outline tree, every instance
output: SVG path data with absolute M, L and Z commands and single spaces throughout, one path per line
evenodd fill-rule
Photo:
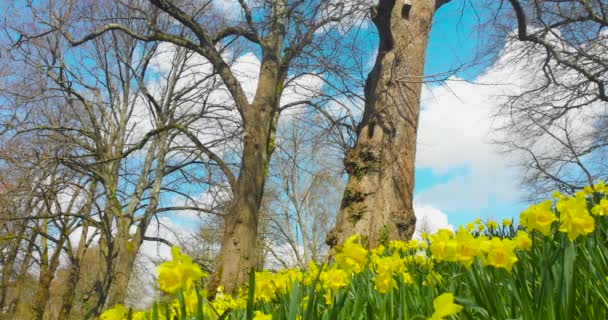
M 136 39 L 146 42 L 168 42 L 195 52 L 206 59 L 218 73 L 225 88 L 229 93 L 242 122 L 242 147 L 238 175 L 234 174 L 220 157 L 213 157 L 228 179 L 232 197 L 230 207 L 224 217 L 224 232 L 221 253 L 211 286 L 223 285 L 229 293 L 234 291 L 238 285 L 246 281 L 248 272 L 255 264 L 255 248 L 258 231 L 259 214 L 269 161 L 275 147 L 275 134 L 280 112 L 280 99 L 291 72 L 299 65 L 306 67 L 313 61 L 322 42 L 340 20 L 358 12 L 363 1 L 296 1 L 278 0 L 259 2 L 239 0 L 239 8 L 242 18 L 231 24 L 224 23 L 214 15 L 210 7 L 213 2 L 202 3 L 176 2 L 165 0 L 150 0 L 151 7 L 134 2 L 138 16 L 147 21 L 146 31 L 135 30 L 126 25 L 118 23 L 105 24 L 80 38 L 73 37 L 59 24 L 53 24 L 66 35 L 73 45 L 79 45 L 110 31 L 120 31 Z M 249 100 L 243 86 L 225 59 L 224 50 L 232 43 L 243 43 L 259 54 L 261 62 L 254 97 Z M 183 33 L 158 28 L 161 21 L 170 21 L 183 27 Z
M 62 32 L 48 28 L 45 18 L 54 16 L 69 20 L 70 27 L 80 26 L 83 20 L 77 17 L 71 2 L 31 4 L 32 24 L 7 19 L 2 45 L 8 54 L 4 57 L 21 70 L 6 77 L 2 88 L 3 100 L 2 131 L 5 144 L 23 139 L 29 142 L 24 153 L 39 154 L 47 163 L 34 163 L 28 168 L 33 171 L 37 165 L 57 167 L 64 182 L 78 186 L 82 196 L 77 207 L 88 209 L 75 212 L 54 211 L 51 222 L 81 227 L 81 237 L 76 249 L 69 240 L 70 232 L 58 228 L 42 233 L 46 238 L 60 235 L 52 252 L 53 256 L 66 252 L 71 263 L 70 277 L 77 282 L 84 250 L 80 245 L 88 245 L 92 234 L 99 234 L 99 246 L 105 267 L 104 275 L 95 288 L 96 303 L 89 311 L 89 317 L 98 313 L 106 305 L 111 306 L 124 300 L 137 253 L 143 241 L 160 239 L 147 237 L 146 230 L 157 214 L 182 210 L 199 210 L 196 206 L 162 207 L 161 195 L 189 197 L 186 191 L 176 189 L 177 178 L 195 166 L 205 162 L 209 153 L 184 151 L 184 138 L 197 136 L 184 129 L 190 124 L 207 117 L 207 96 L 216 89 L 212 80 L 201 86 L 202 81 L 215 77 L 212 69 L 208 74 L 196 74 L 201 78 L 191 82 L 178 81 L 189 75 L 192 54 L 183 49 L 177 51 L 170 62 L 167 74 L 156 74 L 150 66 L 160 47 L 153 43 L 144 43 L 122 33 L 109 33 L 99 36 L 76 48 L 72 48 Z M 128 17 L 129 11 L 105 1 L 85 6 L 78 14 L 88 15 L 105 12 Z M 46 225 L 50 214 L 22 212 L 30 223 Z M 67 290 L 61 314 L 69 314 L 75 291 Z M 136 29 L 138 19 L 116 18 Z M 43 270 L 46 277 L 52 279 L 56 266 Z M 39 314 L 45 312 L 42 302 L 36 306 Z M 43 301 L 48 289 L 38 290 Z M 18 158 L 10 158 L 15 163 L 19 164 Z
M 288 268 L 296 266 L 301 269 L 306 269 L 310 262 L 321 263 L 325 257 L 327 252 L 324 239 L 335 216 L 335 210 L 339 202 L 339 193 L 343 186 L 341 175 L 341 162 L 334 146 L 329 143 L 325 131 L 319 130 L 319 113 L 294 116 L 280 127 L 278 137 L 281 141 L 271 164 L 270 176 L 265 195 L 266 202 L 264 208 L 264 247 L 267 258 L 266 266 Z
M 368 76 L 365 88 L 365 107 L 362 119 L 357 128 L 357 140 L 353 149 L 348 152 L 344 161 L 349 177 L 343 196 L 335 228 L 328 234 L 327 243 L 332 247 L 342 243 L 351 234 L 360 234 L 367 246 L 373 247 L 390 239 L 409 239 L 413 234 L 416 220 L 413 210 L 414 170 L 417 128 L 420 104 L 420 96 L 426 48 L 433 17 L 436 10 L 449 1 L 435 0 L 406 1 L 402 0 L 380 0 L 372 12 L 372 19 L 378 31 L 380 41 L 376 63 Z
M 605 31 L 608 20 L 604 12 L 608 9 L 603 1 L 571 0 L 557 1 L 525 0 L 509 0 L 498 14 L 499 18 L 495 21 L 497 28 L 507 39 L 503 54 L 512 57 L 509 61 L 524 60 L 528 62 L 529 67 L 524 78 L 522 88 L 511 89 L 497 112 L 502 136 L 496 140 L 508 151 L 517 155 L 524 174 L 524 181 L 531 189 L 531 200 L 546 196 L 551 192 L 557 190 L 568 193 L 573 193 L 596 180 L 608 178 L 608 172 L 605 163 L 607 149 L 606 122 L 608 56 L 606 52 L 608 36 Z

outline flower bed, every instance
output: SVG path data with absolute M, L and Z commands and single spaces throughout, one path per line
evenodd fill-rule
M 501 223 L 476 221 L 453 231 L 441 230 L 431 235 L 423 235 L 421 240 L 393 241 L 372 250 L 364 249 L 361 237 L 353 236 L 337 249 L 332 263 L 325 265 L 310 264 L 307 270 L 290 269 L 272 273 L 265 271 L 252 273 L 248 286 L 234 297 L 219 291 L 213 301 L 208 301 L 200 282 L 205 275 L 188 257 L 173 248 L 173 261 L 159 265 L 159 287 L 167 294 L 159 298 L 150 311 L 133 311 L 119 305 L 105 312 L 100 318 L 109 320 L 122 319 L 287 319 L 464 319 L 608 319 L 608 198 L 608 188 L 601 182 L 570 196 L 554 194 L 553 199 L 533 205 L 520 215 L 519 224 L 507 219 Z

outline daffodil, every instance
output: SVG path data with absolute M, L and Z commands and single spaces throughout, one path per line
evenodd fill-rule
M 414 282 L 413 278 L 409 272 L 404 272 L 403 274 L 402 272 L 402 277 L 404 284 L 412 284 Z
M 532 241 L 528 234 L 528 233 L 525 232 L 521 230 L 518 230 L 516 235 L 514 239 L 516 246 L 517 249 L 527 251 L 525 250 L 530 250 L 530 249 L 532 245 Z
M 246 299 L 240 297 L 236 299 L 230 294 L 225 294 L 224 289 L 221 285 L 218 289 L 214 299 L 210 304 L 217 313 L 222 314 L 227 310 L 231 309 L 233 310 L 246 307 Z
M 608 216 L 608 199 L 604 199 L 601 199 L 599 203 L 594 206 L 591 211 L 592 214 L 596 216 Z
M 562 198 L 557 202 L 556 207 L 560 213 L 560 223 L 559 231 L 567 233 L 570 240 L 573 241 L 581 235 L 586 235 L 594 231 L 595 227 L 595 221 L 588 211 L 587 203 L 585 197 L 581 195 L 578 195 L 574 197 Z
M 362 271 L 366 263 L 368 255 L 368 251 L 362 246 L 355 241 L 360 237 L 357 235 L 353 235 L 347 239 L 341 248 L 336 256 L 336 264 L 341 268 L 350 272 L 358 273 Z
M 348 283 L 348 274 L 344 270 L 336 268 L 332 268 L 325 272 L 321 276 L 324 287 L 333 291 L 336 291 L 341 288 L 346 286 Z
M 451 293 L 445 293 L 435 298 L 433 302 L 434 312 L 430 318 L 427 319 L 432 320 L 442 320 L 446 317 L 459 313 L 463 308 L 463 306 L 454 303 L 454 295 Z
M 123 319 L 126 315 L 128 311 L 127 310 L 122 304 L 118 304 L 113 307 L 105 311 L 100 315 L 99 320 L 123 320 Z
M 454 235 L 452 231 L 445 229 L 441 229 L 435 234 L 430 236 L 431 240 L 430 250 L 434 258 L 438 261 L 456 261 L 456 256 L 457 242 L 454 238 Z
M 254 315 L 253 320 L 272 320 L 272 315 L 266 314 L 260 311 L 255 311 Z
M 533 230 L 537 230 L 546 236 L 548 236 L 551 231 L 552 222 L 557 221 L 557 218 L 551 209 L 553 203 L 549 200 L 531 206 L 525 211 L 520 214 L 520 223 L 531 231 Z
M 497 268 L 503 268 L 510 272 L 514 264 L 518 259 L 514 251 L 516 244 L 513 240 L 507 239 L 493 238 L 487 242 L 488 245 L 483 249 L 486 251 L 486 255 L 483 260 L 484 265 L 489 265 L 493 266 Z
M 255 284 L 254 295 L 255 301 L 262 301 L 269 302 L 276 297 L 276 287 L 271 274 L 267 271 L 263 271 L 261 272 L 256 272 L 255 277 Z
M 404 260 L 396 253 L 391 256 L 385 257 L 374 257 L 373 262 L 376 274 L 375 281 L 376 288 L 378 292 L 382 293 L 386 293 L 396 286 L 396 282 L 394 278 L 395 275 L 401 273 L 405 272 L 406 268 L 405 267 Z
M 158 277 L 158 282 L 161 290 L 172 295 L 181 289 L 187 290 L 191 288 L 194 283 L 207 276 L 198 265 L 194 263 L 190 257 L 181 253 L 178 247 L 174 246 L 172 250 L 173 261 L 165 262 L 157 267 Z
M 477 239 L 472 236 L 470 232 L 465 229 L 461 227 L 458 231 L 455 238 L 457 243 L 456 254 L 456 259 L 463 264 L 468 267 L 470 267 L 474 260 L 480 252 L 480 243 Z
M 303 276 L 302 280 L 304 285 L 310 285 L 316 280 L 319 275 L 319 268 L 314 261 L 311 261 L 306 272 Z
M 494 230 L 498 228 L 498 223 L 492 220 L 491 220 L 487 222 L 487 225 L 490 230 Z

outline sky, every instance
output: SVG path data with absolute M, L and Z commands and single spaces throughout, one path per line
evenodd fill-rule
M 478 218 L 500 220 L 517 216 L 526 205 L 522 200 L 521 188 L 518 184 L 519 176 L 513 160 L 503 155 L 492 142 L 493 112 L 500 96 L 511 82 L 517 82 L 516 67 L 484 63 L 468 66 L 479 54 L 484 36 L 479 34 L 477 29 L 479 11 L 475 11 L 464 1 L 453 1 L 442 8 L 436 13 L 428 47 L 425 71 L 427 75 L 441 74 L 464 66 L 444 83 L 427 83 L 423 90 L 417 149 L 415 200 L 416 213 L 419 217 L 427 215 L 432 224 L 438 227 L 458 226 Z

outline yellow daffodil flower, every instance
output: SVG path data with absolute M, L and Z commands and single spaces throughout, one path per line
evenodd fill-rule
M 529 231 L 537 230 L 546 236 L 548 236 L 551 231 L 552 222 L 557 221 L 557 218 L 551 209 L 552 205 L 552 200 L 548 200 L 538 204 L 532 205 L 525 211 L 520 214 L 520 222 L 522 226 L 526 227 Z
M 513 240 L 515 241 L 517 249 L 526 251 L 530 249 L 532 245 L 532 241 L 528 234 L 528 233 L 525 232 L 521 230 L 518 230 L 516 235 L 514 239 Z
M 435 298 L 433 302 L 434 312 L 430 318 L 427 319 L 432 320 L 442 320 L 446 317 L 459 313 L 463 308 L 463 306 L 454 303 L 454 295 L 451 293 L 445 293 Z
M 587 235 L 595 230 L 595 221 L 588 211 L 587 202 L 586 198 L 582 195 L 578 195 L 574 197 L 561 198 L 555 206 L 560 213 L 560 223 L 559 231 L 567 233 L 570 240 L 573 241 L 581 235 Z
M 260 311 L 255 311 L 253 320 L 272 320 L 272 315 L 266 314 Z
M 118 304 L 113 307 L 105 311 L 100 315 L 99 320 L 123 320 L 123 319 L 127 314 L 127 310 L 122 304 Z

